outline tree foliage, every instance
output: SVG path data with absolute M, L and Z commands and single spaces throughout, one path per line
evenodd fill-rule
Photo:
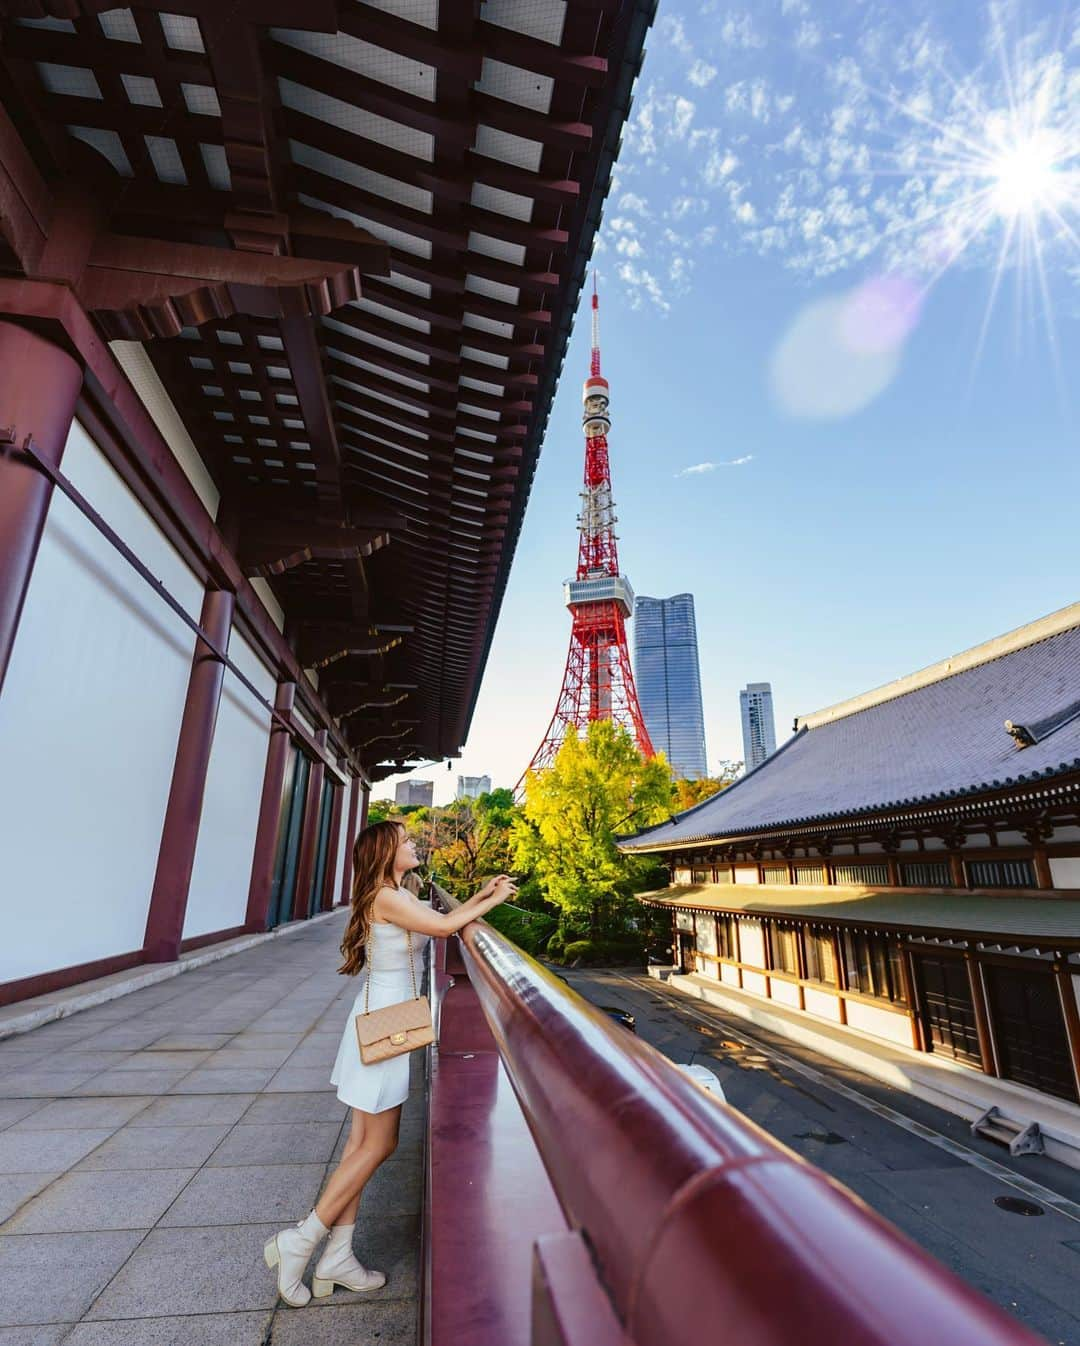
M 553 765 L 543 773 L 527 777 L 525 803 L 512 825 L 514 864 L 534 876 L 543 896 L 563 911 L 566 929 L 587 931 L 591 938 L 624 929 L 635 910 L 631 896 L 656 869 L 652 859 L 625 855 L 618 850 L 615 838 L 669 817 L 676 800 L 669 767 L 662 756 L 645 759 L 629 733 L 607 721 L 593 721 L 584 736 L 568 735 Z
M 467 898 L 486 878 L 508 871 L 511 865 L 510 829 L 514 806 L 512 790 L 500 789 L 473 798 L 459 799 L 444 807 L 416 809 L 405 820 L 405 825 L 417 841 L 418 849 L 426 858 L 430 872 L 454 897 Z
M 722 761 L 718 775 L 704 777 L 694 780 L 679 778 L 675 780 L 676 798 L 675 811 L 679 812 L 692 807 L 731 785 L 737 778 L 743 766 L 742 761 Z

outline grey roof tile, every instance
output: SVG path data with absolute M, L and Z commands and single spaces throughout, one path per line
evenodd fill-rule
M 1080 626 L 1072 628 L 893 698 L 793 735 L 774 755 L 723 792 L 666 822 L 626 838 L 623 844 L 632 849 L 735 836 L 980 793 L 1080 770 L 1080 712 L 1080 680 Z M 1021 750 L 1003 726 L 1006 719 L 1035 729 L 1038 742 Z

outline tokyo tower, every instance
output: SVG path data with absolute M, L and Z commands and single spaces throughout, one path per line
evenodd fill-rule
M 585 466 L 581 513 L 578 518 L 580 539 L 576 577 L 564 584 L 565 602 L 572 615 L 572 630 L 563 680 L 554 715 L 528 769 L 536 772 L 550 767 L 568 731 L 584 731 L 592 720 L 609 720 L 632 731 L 640 750 L 648 757 L 654 752 L 639 705 L 627 645 L 625 621 L 633 612 L 634 596 L 629 582 L 619 569 L 607 439 L 610 426 L 608 381 L 601 375 L 598 298 L 594 276 L 592 303 L 592 346 L 590 375 L 583 387 L 583 426 L 585 438 Z

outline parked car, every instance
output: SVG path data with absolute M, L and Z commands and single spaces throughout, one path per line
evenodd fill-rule
M 615 1006 L 595 1005 L 599 1009 L 630 1032 L 636 1033 L 636 1021 L 634 1015 L 628 1011 Z

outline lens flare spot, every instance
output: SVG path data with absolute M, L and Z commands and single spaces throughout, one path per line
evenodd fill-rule
M 903 339 L 885 345 L 867 337 L 862 317 L 852 318 L 853 298 L 859 294 L 858 290 L 809 304 L 796 316 L 773 353 L 770 372 L 772 392 L 779 406 L 791 416 L 821 420 L 839 419 L 860 412 L 890 385 L 899 367 Z M 864 299 L 853 305 L 856 315 L 867 311 Z M 857 340 L 852 340 L 852 326 Z
M 881 353 L 899 349 L 917 325 L 923 301 L 921 291 L 914 283 L 900 275 L 888 274 L 872 278 L 846 296 L 841 335 L 849 350 L 855 353 Z

